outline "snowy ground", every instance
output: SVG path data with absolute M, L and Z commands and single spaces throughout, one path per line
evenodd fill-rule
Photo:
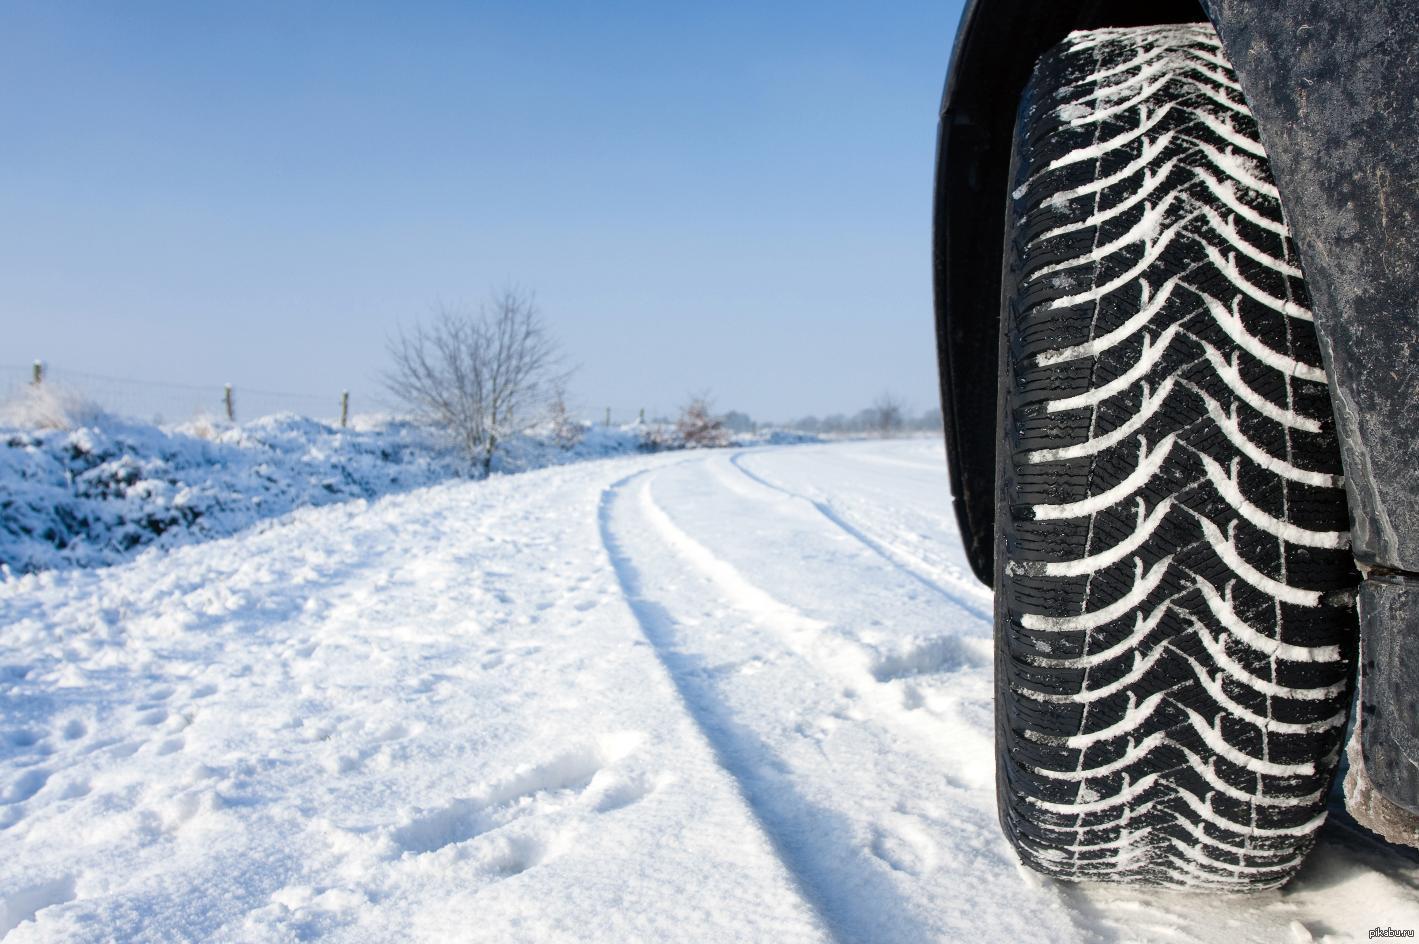
M 1381 844 L 1334 815 L 1302 876 L 1284 891 L 1234 899 L 1056 885 L 1019 868 L 997 830 L 993 801 L 988 593 L 967 578 L 949 510 L 938 443 L 914 441 L 664 454 L 598 461 L 296 512 L 269 527 L 104 569 L 49 572 L 0 582 L 0 931 L 6 942 L 131 940 L 848 941 L 1360 941 L 1372 927 L 1419 928 L 1419 856 Z

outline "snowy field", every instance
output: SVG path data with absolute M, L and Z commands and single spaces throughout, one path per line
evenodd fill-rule
M 950 513 L 939 443 L 904 441 L 661 454 L 587 462 L 481 482 L 456 481 L 381 498 L 299 510 L 258 529 L 101 569 L 54 571 L 0 581 L 0 925 L 4 941 L 852 941 L 1362 941 L 1375 926 L 1419 929 L 1419 855 L 1380 844 L 1335 813 L 1302 876 L 1285 890 L 1236 899 L 1051 883 L 1018 867 L 994 820 L 989 593 L 968 578 Z

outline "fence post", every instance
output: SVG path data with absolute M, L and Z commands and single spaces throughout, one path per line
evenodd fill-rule
M 42 360 L 36 359 L 33 364 L 32 373 L 32 384 L 36 386 L 40 385 L 43 381 L 44 367 Z
M 605 426 L 609 427 L 611 424 L 611 409 L 608 405 L 605 412 Z
M 641 426 L 645 424 L 645 411 L 643 407 L 639 411 L 639 417 L 638 422 Z
M 349 391 L 343 391 L 341 396 L 340 419 L 340 426 L 342 429 L 347 427 L 349 399 Z
M 233 387 L 229 382 L 225 387 L 224 399 L 227 418 L 229 422 L 234 422 L 234 404 Z

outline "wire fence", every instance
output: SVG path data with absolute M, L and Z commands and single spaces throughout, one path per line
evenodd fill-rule
M 291 412 L 328 422 L 339 422 L 349 403 L 342 390 L 325 396 L 227 385 L 199 385 L 142 380 L 84 372 L 46 364 L 39 365 L 0 364 L 0 400 L 9 401 L 22 396 L 37 381 L 92 404 L 111 414 L 160 424 L 185 421 L 203 416 L 248 420 L 282 412 Z
M 37 369 L 35 364 L 0 364 L 0 403 L 12 401 L 26 394 L 38 380 L 114 415 L 157 424 L 178 423 L 202 417 L 227 418 L 242 422 L 286 411 L 336 425 L 356 411 L 398 412 L 395 407 L 383 398 L 348 399 L 345 391 L 334 391 L 326 395 L 268 390 L 232 384 L 229 405 L 227 385 L 201 385 L 143 380 L 78 371 L 44 362 Z M 575 411 L 583 419 L 597 425 L 618 426 L 661 418 L 659 413 L 641 408 L 584 406 Z

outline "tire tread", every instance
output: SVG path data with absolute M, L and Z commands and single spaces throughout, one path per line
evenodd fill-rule
M 1027 865 L 1061 878 L 1245 889 L 1274 887 L 1291 877 L 1315 839 L 1345 725 L 1354 634 L 1354 572 L 1334 424 L 1306 288 L 1254 122 L 1210 25 L 1095 30 L 1073 34 L 1041 60 L 1028 87 L 1017 127 L 1005 279 L 997 530 L 997 662 L 1000 807 L 1003 825 Z

